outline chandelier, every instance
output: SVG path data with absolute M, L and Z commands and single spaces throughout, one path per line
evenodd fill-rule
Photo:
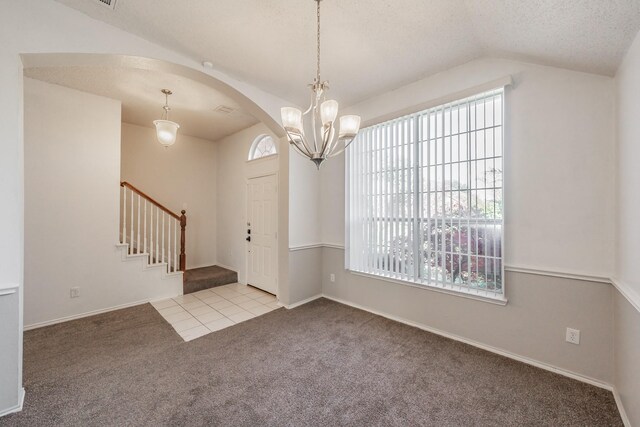
M 326 100 L 325 94 L 329 87 L 327 81 L 320 80 L 320 0 L 314 0 L 317 4 L 317 72 L 313 83 L 309 85 L 312 91 L 310 105 L 305 112 L 293 107 L 285 107 L 281 108 L 282 125 L 288 137 L 289 143 L 295 148 L 297 152 L 313 161 L 319 169 L 325 159 L 341 154 L 355 138 L 359 130 L 360 124 L 360 116 L 354 115 L 346 115 L 339 118 L 339 131 L 336 138 L 335 122 L 338 112 L 338 102 L 334 100 Z M 305 134 L 305 129 L 302 117 L 310 115 L 310 130 L 312 134 L 312 144 Z
M 168 96 L 172 95 L 172 91 L 165 89 L 160 90 L 165 96 L 165 104 L 163 107 L 164 113 L 163 111 L 162 119 L 153 121 L 156 128 L 156 134 L 158 142 L 166 148 L 174 144 L 176 140 L 177 132 L 179 124 L 169 120 L 169 114 L 170 108 L 168 104 Z

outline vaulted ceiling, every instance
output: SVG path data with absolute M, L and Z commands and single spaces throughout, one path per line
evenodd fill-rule
M 488 56 L 517 59 L 610 76 L 614 75 L 626 51 L 640 27 L 640 0 L 322 0 L 322 78 L 330 81 L 332 96 L 347 105 L 479 57 Z M 211 61 L 216 68 L 283 98 L 302 104 L 307 100 L 306 86 L 315 76 L 315 2 L 311 0 L 117 0 L 115 11 L 101 5 L 98 0 L 57 0 L 86 14 L 201 61 Z

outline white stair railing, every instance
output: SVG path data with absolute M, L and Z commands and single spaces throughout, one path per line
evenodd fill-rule
M 172 273 L 185 270 L 186 263 L 185 244 L 186 211 L 182 210 L 180 215 L 174 213 L 132 185 L 127 182 L 121 182 L 121 221 L 120 244 L 128 244 L 128 255 L 138 255 L 145 256 L 148 265 L 155 265 L 166 264 L 167 272 Z M 178 240 L 178 229 L 180 229 L 180 240 Z

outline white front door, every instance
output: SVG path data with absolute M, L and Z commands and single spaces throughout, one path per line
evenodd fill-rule
M 277 291 L 277 181 L 275 174 L 261 177 L 248 179 L 248 201 L 247 205 L 248 231 L 248 283 L 253 286 L 275 295 Z

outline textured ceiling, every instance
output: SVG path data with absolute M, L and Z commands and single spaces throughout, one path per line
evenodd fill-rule
M 174 92 L 168 100 L 171 108 L 170 119 L 180 124 L 179 133 L 214 141 L 257 123 L 254 117 L 244 113 L 234 101 L 205 85 L 172 74 L 138 69 L 114 67 L 49 67 L 45 68 L 25 68 L 24 75 L 29 77 L 122 101 L 122 120 L 127 123 L 148 127 L 153 127 L 152 121 L 161 118 L 165 99 L 160 90 L 166 87 Z M 224 114 L 214 110 L 221 105 L 236 109 L 230 114 Z
M 322 7 L 323 79 L 330 80 L 333 97 L 347 105 L 476 58 L 486 56 L 520 59 L 598 74 L 613 75 L 640 26 L 640 0 L 323 0 Z M 97 0 L 57 0 L 93 17 L 185 54 L 199 61 L 209 60 L 219 69 L 286 99 L 299 103 L 306 102 L 306 86 L 315 76 L 315 2 L 307 0 L 118 0 L 115 12 L 98 4 Z

